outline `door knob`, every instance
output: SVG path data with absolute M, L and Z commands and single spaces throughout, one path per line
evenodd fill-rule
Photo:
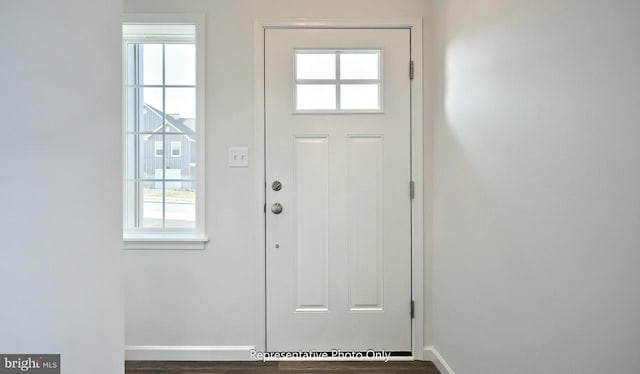
M 276 214 L 280 214 L 283 210 L 283 208 L 281 204 L 279 203 L 274 203 L 271 207 L 271 209 L 272 213 Z

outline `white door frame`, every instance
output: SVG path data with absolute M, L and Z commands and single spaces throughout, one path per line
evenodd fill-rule
M 412 298 L 415 302 L 415 317 L 412 321 L 412 349 L 413 359 L 422 360 L 424 353 L 424 272 L 423 211 L 424 207 L 423 194 L 423 85 L 422 18 L 377 19 L 286 19 L 258 19 L 254 21 L 254 102 L 255 140 L 254 149 L 256 192 L 259 204 L 256 213 L 257 217 L 256 280 L 255 300 L 257 305 L 255 319 L 256 326 L 255 335 L 256 350 L 264 351 L 266 346 L 266 268 L 265 217 L 264 209 L 265 199 L 265 149 L 264 44 L 265 29 L 273 28 L 400 28 L 409 29 L 411 34 L 411 58 L 414 62 L 414 78 L 411 82 L 411 171 L 415 194 L 412 203 Z

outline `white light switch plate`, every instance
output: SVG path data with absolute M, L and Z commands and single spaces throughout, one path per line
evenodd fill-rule
M 248 151 L 248 147 L 230 147 L 228 153 L 228 167 L 248 167 L 249 165 Z

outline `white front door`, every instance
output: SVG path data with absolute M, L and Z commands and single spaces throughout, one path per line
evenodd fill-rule
M 410 31 L 406 29 L 268 29 L 265 36 L 266 200 L 266 250 L 267 346 L 268 351 L 331 350 L 364 350 L 411 351 L 411 204 L 409 192 L 410 174 Z

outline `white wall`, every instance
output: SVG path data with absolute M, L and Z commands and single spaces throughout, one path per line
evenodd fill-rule
M 640 270 L 640 67 L 640 2 L 636 0 L 452 0 L 438 2 L 439 97 L 436 130 L 436 192 L 434 268 L 434 345 L 458 374 L 567 373 L 638 373 L 640 340 Z
M 121 216 L 121 172 L 120 25 L 122 5 L 118 0 L 91 1 L 73 0 L 45 1 L 18 0 L 2 2 L 0 14 L 0 111 L 1 115 L 0 156 L 2 163 L 0 192 L 0 353 L 61 353 L 62 373 L 74 374 L 123 372 L 123 322 Z
M 256 335 L 256 308 L 263 308 L 256 299 L 257 221 L 256 175 L 252 156 L 249 169 L 231 169 L 226 166 L 226 151 L 229 146 L 243 145 L 252 148 L 254 144 L 253 89 L 253 23 L 255 18 L 281 18 L 285 17 L 322 18 L 357 17 L 371 18 L 394 17 L 430 17 L 431 3 L 420 0 L 350 0 L 311 1 L 307 0 L 191 0 L 185 1 L 163 0 L 125 0 L 125 13 L 168 12 L 185 13 L 204 13 L 206 18 L 206 121 L 207 183 L 206 232 L 210 239 L 205 251 L 130 251 L 126 253 L 126 345 L 221 346 L 252 346 L 261 344 Z M 214 354 L 205 357 L 222 357 Z

